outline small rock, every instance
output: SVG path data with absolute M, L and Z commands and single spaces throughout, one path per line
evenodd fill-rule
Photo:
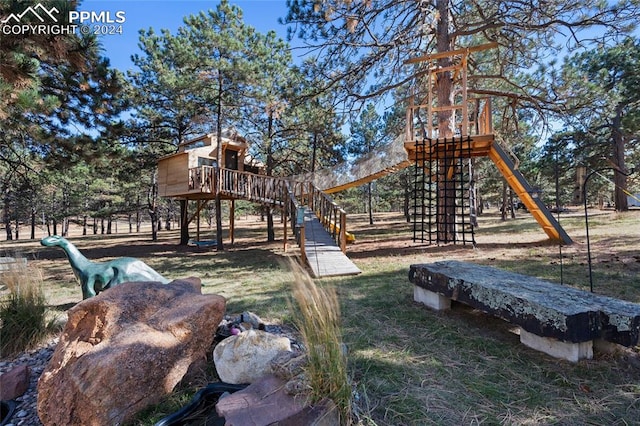
M 303 373 L 308 362 L 307 355 L 293 352 L 282 352 L 272 359 L 271 364 L 271 370 L 273 374 L 285 380 L 289 380 Z
M 0 375 L 0 400 L 12 400 L 24 394 L 29 387 L 30 375 L 30 369 L 25 363 L 14 367 L 9 371 Z
M 213 352 L 214 363 L 219 377 L 224 382 L 234 384 L 245 384 L 252 383 L 265 376 L 271 372 L 271 360 L 281 352 L 292 350 L 289 338 L 276 336 L 260 330 L 249 330 L 227 338 L 216 345 Z

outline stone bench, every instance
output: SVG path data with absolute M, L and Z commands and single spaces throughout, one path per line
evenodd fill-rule
M 4 257 L 0 257 L 0 273 L 9 271 L 18 267 L 22 266 L 26 266 L 27 262 L 27 258 Z
M 556 284 L 533 277 L 458 261 L 443 261 L 426 264 L 410 265 L 409 279 L 414 285 L 414 300 L 437 310 L 450 309 L 452 299 L 520 326 L 520 339 L 523 344 L 553 356 L 575 362 L 579 360 L 592 358 L 594 341 L 598 344 L 615 344 L 631 347 L 638 345 L 640 336 L 640 304 L 633 303 L 587 292 L 567 286 Z

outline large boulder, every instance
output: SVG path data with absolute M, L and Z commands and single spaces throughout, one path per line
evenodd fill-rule
M 50 362 L 41 376 L 38 385 L 38 415 L 44 425 L 118 425 L 130 420 L 134 415 L 149 405 L 159 402 L 162 397 L 172 392 L 194 361 L 205 357 L 212 344 L 216 329 L 223 316 L 226 302 L 222 296 L 201 294 L 200 279 L 191 278 L 164 284 L 157 282 L 136 282 L 124 283 L 83 301 L 68 311 L 68 321 Z
M 249 330 L 227 338 L 218 343 L 214 349 L 213 358 L 218 375 L 223 382 L 234 384 L 247 384 L 252 383 L 271 373 L 271 361 L 283 351 L 291 351 L 291 341 L 286 337 L 279 336 L 260 330 Z

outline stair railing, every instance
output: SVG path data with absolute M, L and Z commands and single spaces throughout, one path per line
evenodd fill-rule
M 309 207 L 313 210 L 323 226 L 325 230 L 329 233 L 340 248 L 343 253 L 346 253 L 346 212 L 334 202 L 332 198 L 327 194 L 320 190 L 311 183 L 309 185 Z
M 286 195 L 285 214 L 289 216 L 288 219 L 292 226 L 292 231 L 295 237 L 297 243 L 300 248 L 301 257 L 303 262 L 307 262 L 305 247 L 305 206 L 298 201 L 303 199 L 304 183 L 295 181 L 286 181 Z M 287 219 L 285 219 L 285 252 L 286 250 L 286 223 Z

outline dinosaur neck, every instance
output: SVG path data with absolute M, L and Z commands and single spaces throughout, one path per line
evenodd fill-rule
M 75 270 L 83 270 L 92 263 L 83 255 L 80 252 L 73 244 L 65 240 L 60 246 L 65 252 L 69 260 L 71 267 Z

